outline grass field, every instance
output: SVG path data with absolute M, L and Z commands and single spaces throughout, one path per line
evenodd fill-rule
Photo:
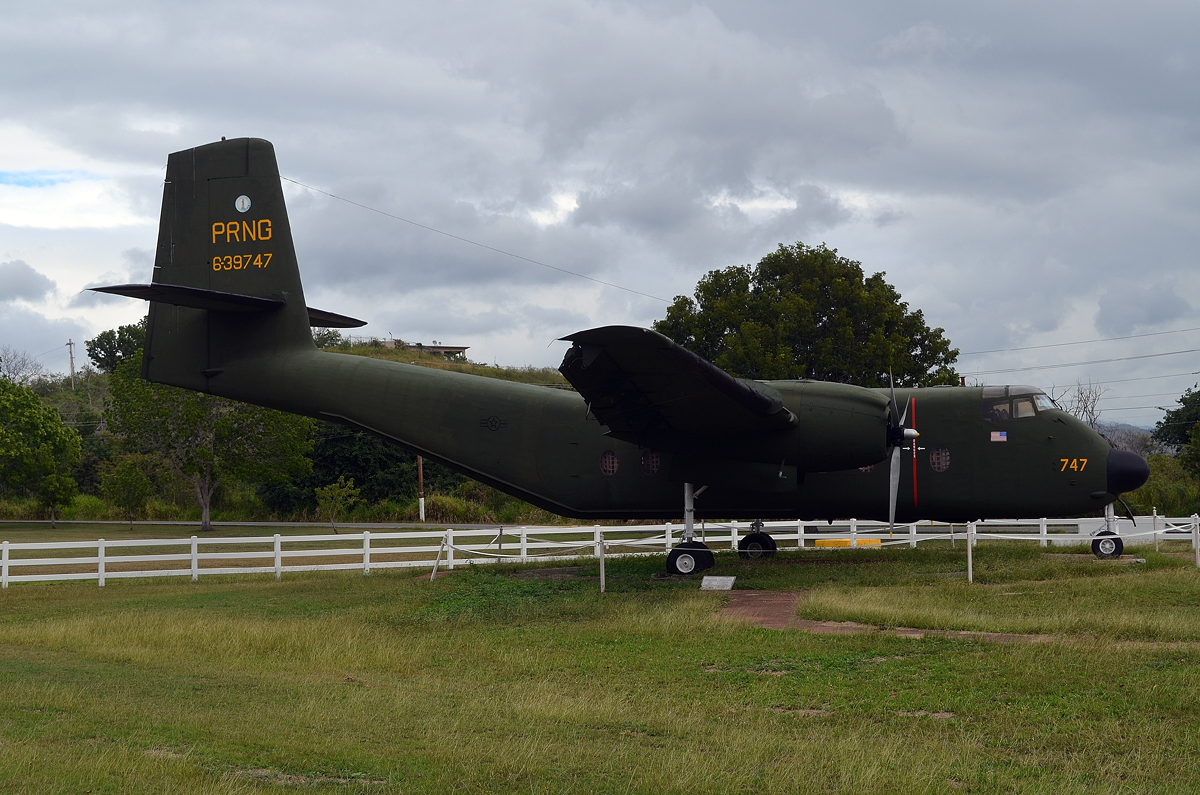
M 12 586 L 0 596 L 0 791 L 16 793 L 453 792 L 806 792 L 1200 792 L 1200 574 L 1182 555 L 1144 553 L 1148 563 L 1129 567 L 1038 547 L 980 542 L 973 587 L 962 580 L 963 548 L 790 554 L 754 564 L 720 554 L 717 573 L 738 575 L 738 587 L 806 590 L 802 616 L 868 623 L 1054 634 L 1051 642 L 1009 644 L 874 634 L 827 636 L 761 629 L 718 617 L 723 595 L 698 592 L 696 582 L 654 580 L 661 558 L 609 560 L 607 594 L 598 594 L 595 565 L 586 561 L 567 579 L 518 579 L 510 569 L 461 570 L 435 581 L 405 572 L 216 578 L 198 583 L 139 581 Z

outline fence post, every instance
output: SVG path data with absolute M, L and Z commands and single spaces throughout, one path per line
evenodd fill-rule
M 974 537 L 976 528 L 974 521 L 967 524 L 967 575 L 969 584 L 973 583 L 973 557 Z
M 602 536 L 600 527 L 597 523 L 594 527 L 594 536 L 593 540 L 594 546 L 594 555 L 598 558 L 602 557 L 602 551 L 601 547 L 602 543 Z
M 1040 547 L 1048 547 L 1048 532 L 1047 519 L 1043 517 L 1040 519 L 1039 526 L 1039 531 Z
M 0 544 L 0 587 L 7 588 L 9 584 L 9 542 L 6 540 Z
M 1200 516 L 1193 514 L 1191 518 L 1192 520 L 1192 539 L 1196 562 L 1197 567 L 1200 568 Z
M 523 526 L 520 529 L 519 544 L 520 542 L 520 559 L 522 563 L 527 562 L 528 548 L 528 544 L 527 527 Z
M 731 522 L 730 539 L 730 548 L 735 551 L 738 549 L 738 545 L 739 533 L 737 520 Z
M 797 548 L 800 549 L 804 547 L 804 525 L 802 520 L 797 520 Z
M 193 583 L 198 582 L 199 567 L 198 550 L 198 540 L 197 536 L 193 535 L 190 540 L 190 550 L 191 580 Z
M 1152 527 L 1155 546 L 1155 551 L 1159 552 L 1159 540 L 1157 528 L 1157 518 L 1158 520 L 1156 505 L 1152 509 Z
M 669 521 L 665 523 L 665 533 L 664 531 L 665 549 L 669 552 L 672 548 L 673 544 L 672 529 L 672 525 Z
M 105 539 L 98 539 L 97 546 L 98 572 L 98 583 L 99 587 L 104 587 L 105 583 Z
M 597 537 L 597 548 L 599 560 L 600 582 L 600 592 L 604 593 L 606 589 L 605 574 L 605 545 L 602 533 L 597 527 L 596 533 Z
M 973 547 L 977 546 L 977 541 L 978 531 L 977 522 L 972 522 L 970 530 L 971 533 L 970 546 Z
M 857 547 L 857 519 L 852 517 L 849 521 L 850 545 L 853 549 Z
M 281 534 L 275 533 L 273 539 L 274 567 L 275 578 L 280 581 L 282 572 L 282 561 Z
M 917 535 L 917 523 L 915 522 L 910 525 L 910 548 L 916 548 L 918 540 Z
M 363 536 L 363 573 L 365 575 L 370 573 L 370 566 L 371 560 L 370 556 L 371 552 L 370 539 L 370 532 L 364 529 Z
M 448 570 L 453 570 L 455 563 L 455 551 L 453 547 L 454 543 L 454 531 L 452 527 L 447 529 L 446 535 L 447 555 L 446 561 Z

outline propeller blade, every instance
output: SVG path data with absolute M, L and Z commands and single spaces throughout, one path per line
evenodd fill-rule
M 890 532 L 894 532 L 895 524 L 895 517 L 900 475 L 900 446 L 895 446 L 892 450 L 890 462 L 890 468 L 889 475 L 890 479 L 889 500 L 889 528 Z
M 896 398 L 893 379 L 891 371 L 889 369 L 890 403 L 890 412 L 889 423 L 893 428 L 903 423 L 903 419 L 897 424 L 896 419 L 900 414 Z

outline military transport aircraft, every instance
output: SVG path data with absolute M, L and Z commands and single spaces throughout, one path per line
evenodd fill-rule
M 712 553 L 693 537 L 692 518 L 867 518 L 908 521 L 1067 516 L 1095 512 L 1146 481 L 1150 470 L 1143 458 L 1117 449 L 1033 386 L 947 387 L 889 390 L 807 380 L 763 382 L 736 378 L 650 329 L 611 326 L 576 332 L 560 369 L 575 392 L 317 350 L 309 327 L 358 327 L 364 322 L 306 306 L 273 146 L 265 140 L 241 138 L 179 151 L 168 158 L 152 284 L 97 288 L 103 292 L 150 300 L 143 373 L 144 379 L 331 421 L 367 431 L 552 512 L 587 519 L 668 519 L 684 513 L 687 542 L 670 553 L 667 569 L 685 574 L 712 566 Z M 771 551 L 776 544 L 761 530 L 742 538 L 743 549 Z

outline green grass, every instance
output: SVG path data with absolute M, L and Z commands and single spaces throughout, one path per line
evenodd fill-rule
M 745 562 L 722 553 L 717 573 L 737 575 L 739 586 L 807 589 L 802 611 L 811 616 L 1007 631 L 1022 620 L 1063 635 L 1049 644 L 1006 644 L 872 634 L 839 637 L 765 630 L 718 618 L 722 594 L 698 592 L 696 582 L 653 580 L 662 558 L 609 560 L 607 594 L 598 594 L 595 562 L 581 564 L 578 577 L 552 581 L 511 578 L 507 569 L 462 570 L 436 581 L 398 572 L 219 578 L 199 583 L 130 581 L 12 586 L 0 598 L 0 791 L 20 793 L 361 792 L 789 792 L 1175 792 L 1200 790 L 1200 612 L 1190 593 L 1200 593 L 1200 574 L 1185 561 L 1164 554 L 1133 568 L 1092 561 L 1085 555 L 1046 555 L 1034 546 L 980 544 L 976 560 L 982 582 L 969 588 L 955 576 L 963 567 L 963 548 L 785 554 L 767 562 Z

